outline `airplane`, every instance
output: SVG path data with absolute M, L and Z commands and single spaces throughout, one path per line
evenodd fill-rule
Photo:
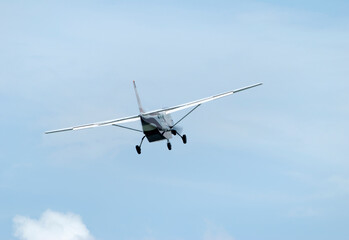
M 135 146 L 137 153 L 141 155 L 141 148 L 144 138 L 147 138 L 149 143 L 163 140 L 167 140 L 167 146 L 168 150 L 172 149 L 170 139 L 177 134 L 181 138 L 183 143 L 187 144 L 187 138 L 186 134 L 180 135 L 181 129 L 177 124 L 180 122 L 195 110 L 202 104 L 211 101 L 227 96 L 255 87 L 262 85 L 264 83 L 259 83 L 234 90 L 215 95 L 194 101 L 166 108 L 149 111 L 145 111 L 142 105 L 137 89 L 135 81 L 133 81 L 134 89 L 140 114 L 106 121 L 87 124 L 66 128 L 48 131 L 44 132 L 46 134 L 91 128 L 110 125 L 143 133 L 144 135 L 141 140 L 140 144 Z M 171 117 L 171 113 L 192 107 L 192 109 L 175 123 Z M 142 131 L 137 129 L 127 127 L 119 124 L 136 121 L 141 120 Z

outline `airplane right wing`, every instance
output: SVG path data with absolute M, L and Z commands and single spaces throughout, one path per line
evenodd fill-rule
M 249 89 L 255 87 L 262 85 L 262 83 L 258 83 L 253 85 L 252 85 L 241 88 L 212 96 L 194 101 L 175 106 L 167 108 L 156 110 L 144 113 L 141 115 L 149 115 L 156 114 L 162 112 L 166 113 L 170 113 L 178 111 L 205 103 L 211 101 L 227 96 L 231 95 L 235 93 Z

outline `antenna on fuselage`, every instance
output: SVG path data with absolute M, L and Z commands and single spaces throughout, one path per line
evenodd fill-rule
M 140 113 L 144 113 L 145 112 L 142 106 L 138 93 L 136 86 L 136 84 L 134 80 L 133 79 L 133 83 L 135 92 L 137 99 L 137 101 Z

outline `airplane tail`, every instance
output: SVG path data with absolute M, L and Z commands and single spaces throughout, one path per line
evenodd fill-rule
M 133 83 L 136 96 L 137 97 L 137 101 L 140 113 L 144 113 L 145 112 L 142 106 L 138 93 L 135 82 L 133 79 Z

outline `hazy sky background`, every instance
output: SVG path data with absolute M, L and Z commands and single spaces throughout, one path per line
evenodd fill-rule
M 56 240 L 173 239 L 193 240 L 316 239 L 347 239 L 349 216 L 349 103 L 349 28 L 349 1 L 238 1 L 0 1 L 0 133 L 0 240 Z M 44 136 L 43 131 L 137 114 L 138 109 L 131 81 L 136 80 L 144 107 L 148 110 L 179 104 L 262 81 L 263 86 L 203 105 L 181 123 L 189 139 L 185 146 L 178 137 L 172 140 L 173 151 L 167 151 L 166 142 L 151 143 L 144 142 L 141 156 L 136 153 L 134 146 L 140 142 L 142 134 L 113 127 L 106 127 Z M 178 120 L 186 111 L 172 115 Z M 140 127 L 138 123 L 131 123 L 131 127 Z

